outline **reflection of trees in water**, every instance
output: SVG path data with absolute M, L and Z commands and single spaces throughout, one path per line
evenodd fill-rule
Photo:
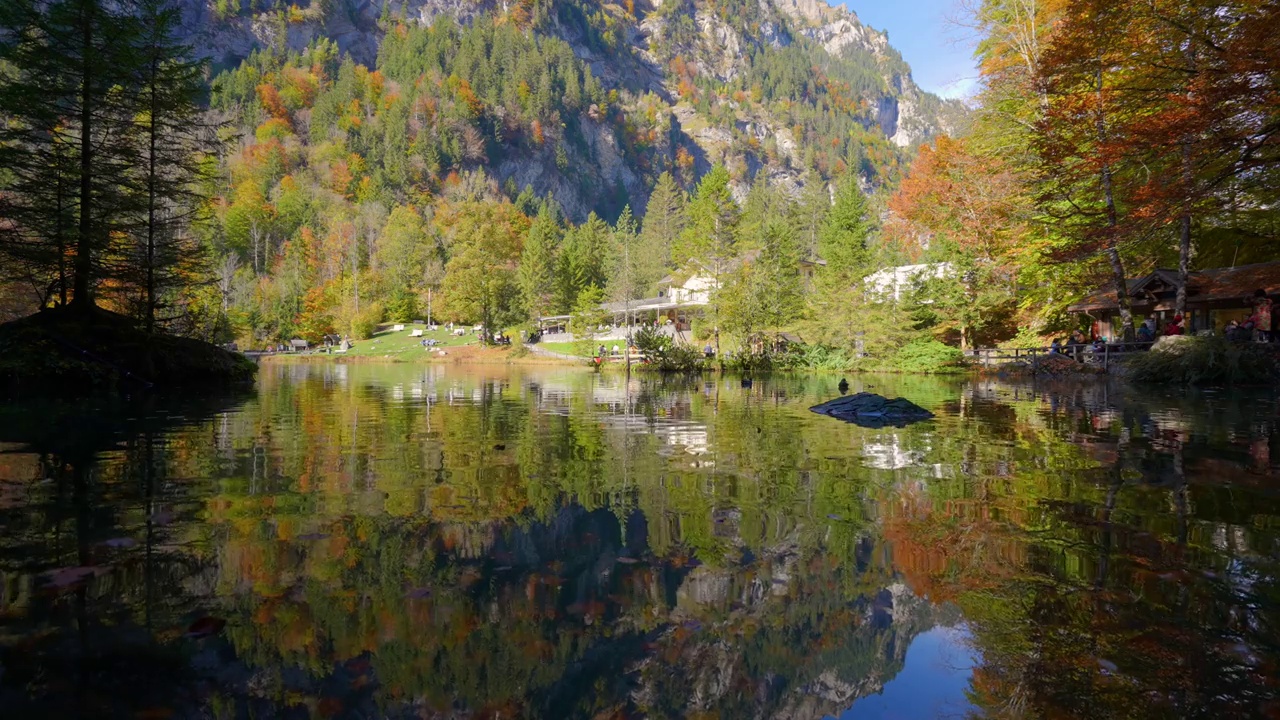
M 8 405 L 0 413 L 0 438 L 13 442 L 8 451 L 38 460 L 21 473 L 0 478 L 8 488 L 21 487 L 22 501 L 0 505 L 0 627 L 3 636 L 17 641 L 0 642 L 0 667 L 4 668 L 0 705 L 14 717 L 121 716 L 144 704 L 168 697 L 181 677 L 182 659 L 173 648 L 156 645 L 154 636 L 170 634 L 199 605 L 190 583 L 211 566 L 182 547 L 186 533 L 172 523 L 190 497 L 181 484 L 171 482 L 166 472 L 183 450 L 182 443 L 160 434 L 181 422 L 196 422 L 219 409 L 219 401 L 187 405 L 184 418 L 164 417 L 155 403 L 144 400 L 85 409 L 69 404 Z
M 579 374 L 496 378 L 409 367 L 372 370 L 296 370 L 290 381 L 265 372 L 259 393 L 239 410 L 168 430 L 114 432 L 112 449 L 77 486 L 70 475 L 36 502 L 0 511 L 22 527 L 0 549 L 6 575 L 30 584 L 33 570 L 16 559 L 38 557 L 41 568 L 82 563 L 79 544 L 126 534 L 143 542 L 109 574 L 86 585 L 81 618 L 112 630 L 99 643 L 120 645 L 128 627 L 160 638 L 212 602 L 230 621 L 223 637 L 205 641 L 188 666 L 213 687 L 209 706 L 271 713 L 291 704 L 322 713 L 402 716 L 436 713 L 579 717 L 619 711 L 662 717 L 714 711 L 725 717 L 804 717 L 837 712 L 897 674 L 911 638 L 936 623 L 957 621 L 930 602 L 952 602 L 962 610 L 983 660 L 972 681 L 975 700 L 997 715 L 1121 716 L 1157 706 L 1188 715 L 1207 709 L 1250 714 L 1269 690 L 1258 676 L 1275 660 L 1274 607 L 1275 500 L 1254 470 L 1259 421 L 1245 403 L 1215 399 L 1204 423 L 1179 402 L 1150 398 L 1135 404 L 1106 387 L 1055 389 L 982 383 L 957 393 L 950 381 L 861 380 L 941 411 L 937 421 L 901 429 L 867 430 L 808 414 L 809 397 L 834 393 L 834 381 L 788 378 L 743 389 L 736 381 L 685 379 L 666 386 Z M 67 599 L 31 602 L 55 626 L 77 625 Z M 179 515 L 177 524 L 147 522 L 165 512 Z M 182 675 L 155 673 L 181 691 Z M 193 647 L 179 640 L 153 653 Z
M 1202 405 L 1181 399 L 1131 398 L 1101 386 L 1016 399 L 1007 387 L 979 396 L 943 434 L 968 446 L 972 475 L 899 491 L 884 524 L 898 564 L 916 590 L 961 606 L 984 659 L 972 682 L 977 701 L 996 715 L 1020 716 L 1058 712 L 1075 717 L 1196 716 L 1205 713 L 1246 717 L 1264 712 L 1277 695 L 1274 668 L 1277 658 L 1276 531 L 1280 500 L 1251 473 L 1250 457 L 1239 451 L 1237 438 L 1258 435 L 1258 421 L 1251 406 L 1227 395 Z M 988 402 L 1004 405 L 995 415 L 1017 414 L 1015 434 L 998 444 L 968 442 L 963 426 L 990 422 Z

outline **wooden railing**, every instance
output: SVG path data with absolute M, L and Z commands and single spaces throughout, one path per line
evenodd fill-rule
M 1074 359 L 1082 363 L 1100 365 L 1104 370 L 1108 369 L 1112 359 L 1130 353 L 1147 351 L 1154 343 L 1149 341 L 1131 341 L 1105 344 L 1100 351 L 1094 349 L 1092 345 L 1066 346 L 1055 349 L 1051 347 L 1027 348 L 979 348 L 966 351 L 965 357 L 986 367 L 1003 363 L 1024 361 L 1032 362 L 1038 357 L 1051 354 L 1055 354 Z

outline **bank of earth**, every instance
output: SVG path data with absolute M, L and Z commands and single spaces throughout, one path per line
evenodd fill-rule
M 143 330 L 130 318 L 99 308 L 52 308 L 0 325 L 0 393 L 8 397 L 42 395 L 71 395 L 191 386 L 205 388 L 253 381 L 257 366 L 245 356 L 196 339 Z

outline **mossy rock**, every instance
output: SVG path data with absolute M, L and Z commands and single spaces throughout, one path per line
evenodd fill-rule
M 49 394 L 62 395 L 86 394 L 100 391 L 218 385 L 252 381 L 257 366 L 245 356 L 199 340 L 161 333 L 147 334 L 129 318 L 97 308 L 82 310 L 64 308 L 47 310 L 0 326 L 0 393 L 8 396 Z

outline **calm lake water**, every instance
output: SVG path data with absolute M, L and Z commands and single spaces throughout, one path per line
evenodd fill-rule
M 1099 385 L 1058 387 L 910 377 L 863 377 L 852 388 L 906 397 L 936 412 L 937 419 L 905 428 L 867 429 L 810 413 L 808 406 L 837 395 L 837 378 L 734 379 L 632 380 L 559 368 L 267 365 L 256 388 L 242 396 L 0 406 L 0 715 L 6 718 L 589 718 L 1280 717 L 1280 416 L 1274 394 L 1217 391 L 1163 394 Z

